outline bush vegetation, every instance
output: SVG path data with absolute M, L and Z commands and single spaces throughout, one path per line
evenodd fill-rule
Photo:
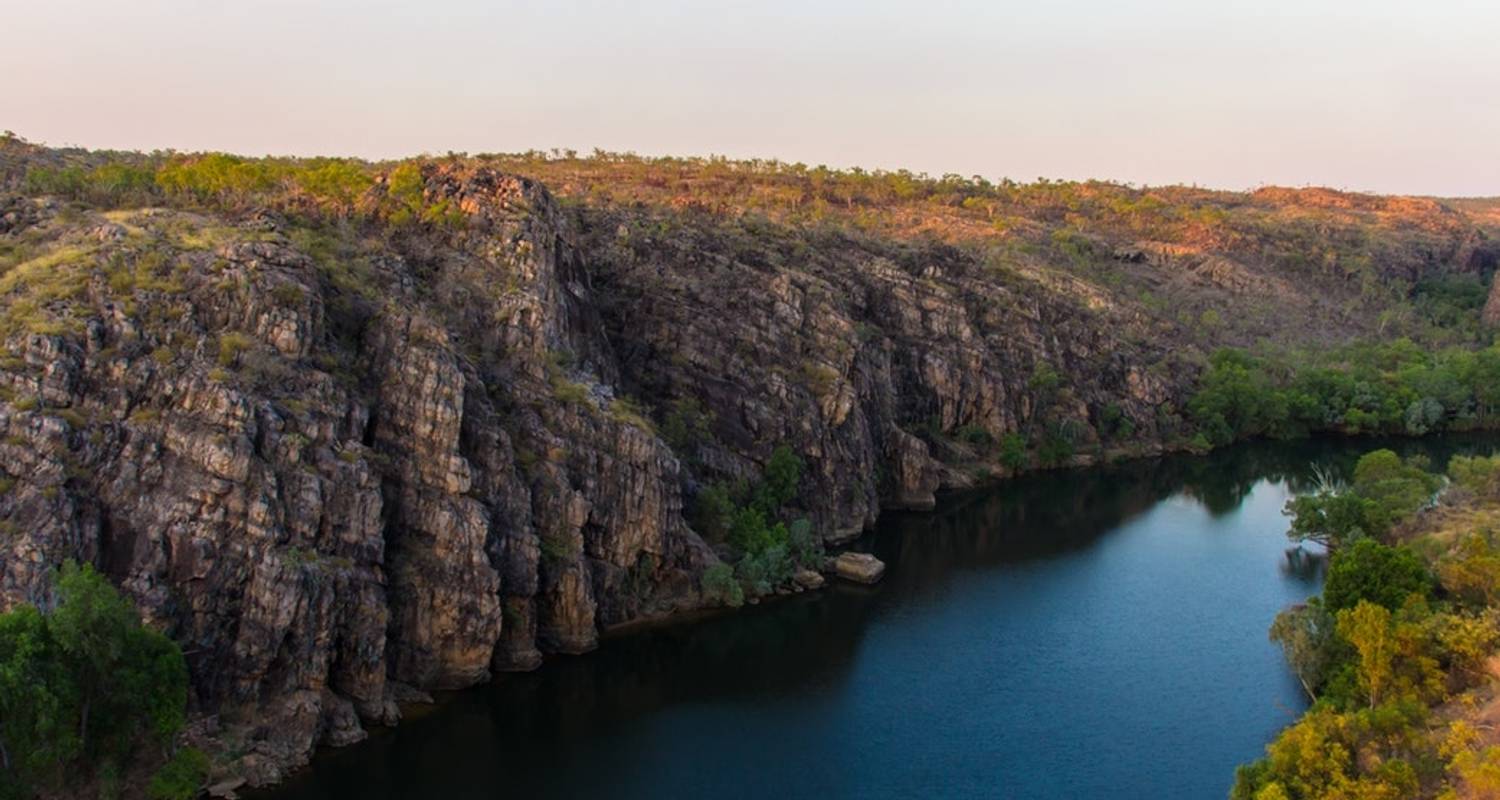
M 1351 485 L 1327 492 L 1327 498 L 1357 496 L 1356 517 L 1376 506 L 1375 525 L 1336 538 L 1323 594 L 1279 614 L 1270 632 L 1313 702 L 1309 711 L 1268 746 L 1265 758 L 1239 768 L 1231 800 L 1293 800 L 1491 797 L 1500 792 L 1500 745 L 1477 729 L 1464 710 L 1476 701 L 1467 693 L 1493 680 L 1484 667 L 1500 643 L 1500 566 L 1492 534 L 1486 531 L 1455 532 L 1441 528 L 1448 517 L 1435 514 L 1433 523 L 1411 517 L 1441 479 L 1421 472 L 1419 463 L 1402 462 L 1386 450 L 1362 457 Z M 1494 475 L 1493 458 L 1454 459 L 1450 473 L 1458 489 L 1443 497 L 1460 508 L 1495 503 L 1500 497 L 1475 495 L 1465 484 L 1487 486 Z M 1397 526 L 1431 546 L 1456 541 L 1430 561 L 1411 548 L 1381 542 Z
M 1356 466 L 1352 485 L 1345 487 L 1323 487 L 1315 493 L 1296 497 L 1288 502 L 1285 511 L 1292 519 L 1289 535 L 1297 541 L 1315 541 L 1332 550 L 1365 537 L 1384 536 L 1394 524 L 1406 519 L 1431 502 L 1443 483 L 1440 477 L 1425 471 L 1426 462 L 1418 459 L 1403 462 L 1393 451 L 1383 449 L 1363 455 Z
M 1392 342 L 1354 346 L 1320 357 L 1308 356 L 1256 357 L 1243 350 L 1225 349 L 1214 353 L 1187 408 L 1193 422 L 1211 445 L 1222 445 L 1238 439 L 1256 437 L 1295 438 L 1321 431 L 1418 435 L 1441 430 L 1466 430 L 1495 426 L 1500 408 L 1500 345 L 1478 350 L 1453 347 L 1434 352 L 1403 338 Z
M 726 544 L 735 552 L 734 575 L 743 594 L 763 595 L 788 582 L 799 566 L 819 566 L 823 556 L 822 542 L 807 519 L 786 520 L 787 508 L 796 499 L 804 464 L 789 447 L 780 444 L 773 451 L 757 483 L 716 484 L 701 491 L 696 499 L 696 526 L 709 540 Z M 705 578 L 705 590 L 726 601 L 742 595 L 724 589 L 723 575 L 716 573 L 712 589 Z
M 389 167 L 352 159 L 324 158 L 248 158 L 222 153 L 184 154 L 113 153 L 89 160 L 91 165 L 33 166 L 26 171 L 21 187 L 30 194 L 56 196 L 104 208 L 132 208 L 159 205 L 239 211 L 266 206 L 333 220 L 375 219 L 397 226 L 454 226 L 463 224 L 464 214 L 448 199 L 428 196 L 422 161 L 408 161 Z
M 105 781 L 137 758 L 151 758 L 150 752 L 170 751 L 185 721 L 188 675 L 181 651 L 168 637 L 140 624 L 135 609 L 93 567 L 68 563 L 57 573 L 55 605 L 46 610 L 27 604 L 0 615 L 0 773 L 0 784 L 8 797 L 26 797 L 37 791 L 70 792 L 86 779 Z M 154 797 L 190 797 L 201 787 L 207 771 L 201 752 L 177 750 L 152 783 Z

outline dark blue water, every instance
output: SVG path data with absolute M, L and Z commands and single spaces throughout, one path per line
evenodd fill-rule
M 1319 590 L 1318 563 L 1290 566 L 1282 507 L 1292 492 L 1307 489 L 1314 465 L 1344 473 L 1371 441 L 1243 446 L 1202 458 L 1176 457 L 1104 469 L 1040 475 L 982 493 L 944 498 L 937 513 L 892 516 L 862 545 L 888 561 L 887 579 L 875 588 L 841 585 L 713 618 L 611 638 L 594 654 L 551 661 L 536 673 L 503 677 L 491 686 L 453 696 L 429 713 L 327 756 L 271 796 L 283 800 L 315 798 L 897 798 L 932 797 L 1065 798 L 1219 798 L 1226 795 L 1236 765 L 1250 759 L 1304 707 L 1300 691 L 1265 632 L 1278 610 Z M 1428 449 L 1440 462 L 1450 450 L 1481 445 L 1449 440 L 1397 446 Z

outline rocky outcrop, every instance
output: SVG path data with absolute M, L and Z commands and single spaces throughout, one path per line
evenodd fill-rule
M 152 209 L 102 214 L 20 194 L 1 197 L 0 336 L 0 602 L 47 602 L 50 571 L 67 558 L 95 562 L 185 649 L 193 681 L 194 737 L 237 759 L 236 771 L 254 785 L 274 781 L 320 746 L 354 742 L 433 690 L 475 685 L 498 671 L 535 668 L 547 654 L 587 652 L 607 627 L 706 605 L 700 579 L 729 552 L 694 529 L 692 504 L 708 485 L 757 481 L 776 447 L 787 446 L 807 465 L 792 508 L 829 544 L 854 539 L 889 508 L 931 509 L 937 491 L 1012 473 L 1046 442 L 1056 465 L 1158 451 L 1181 443 L 1180 410 L 1199 367 L 1176 347 L 1178 325 L 1062 272 L 1011 269 L 986 252 L 932 241 L 821 233 L 662 210 L 560 205 L 537 183 L 466 162 L 421 165 L 424 207 L 448 209 L 449 218 L 397 226 L 335 217 L 284 218 L 268 208 L 235 215 Z M 1221 292 L 1262 290 L 1233 263 L 1198 260 L 1171 280 L 1205 281 Z M 839 574 L 875 580 L 883 566 L 845 556 Z M 1121 254 L 1120 265 L 1155 269 L 1153 249 Z M 815 589 L 822 576 L 802 571 L 792 582 Z
M 809 255 L 797 240 L 770 236 L 738 244 L 736 252 L 706 252 L 702 243 L 729 239 L 706 220 L 668 240 L 650 236 L 647 220 L 584 215 L 581 226 L 600 287 L 600 305 L 629 392 L 669 408 L 684 402 L 703 408 L 711 434 L 685 444 L 680 454 L 698 465 L 695 478 L 730 481 L 750 475 L 774 443 L 791 442 L 809 463 L 802 503 L 829 541 L 843 541 L 868 528 L 883 508 L 931 509 L 935 490 L 1008 472 L 999 459 L 998 444 L 1010 434 L 1033 439 L 1064 435 L 1081 459 L 1117 445 L 1094 424 L 1108 412 L 1130 422 L 1132 447 L 1173 438 L 1175 409 L 1195 371 L 1165 347 L 1116 338 L 1116 331 L 1143 323 L 1132 312 L 1108 306 L 1098 308 L 1012 275 L 990 271 L 971 254 L 939 245 L 894 245 L 866 239 L 840 239 Z
M 483 172 L 430 175 L 430 191 L 459 201 L 470 219 L 461 235 L 419 236 L 373 253 L 309 254 L 293 235 L 216 228 L 217 245 L 195 241 L 215 223 L 174 212 L 143 213 L 127 221 L 119 238 L 57 230 L 88 289 L 64 312 L 80 329 L 26 331 L 11 338 L 0 417 L 8 463 L 0 513 L 9 532 L 0 561 L 0 590 L 6 602 L 45 601 L 51 569 L 67 558 L 99 563 L 187 652 L 204 736 L 244 755 L 242 769 L 255 784 L 272 781 L 319 746 L 361 739 L 364 725 L 396 722 L 413 688 L 456 688 L 486 680 L 494 670 L 534 668 L 544 653 L 592 649 L 603 626 L 699 605 L 698 575 L 717 558 L 684 521 L 678 459 L 644 422 L 610 413 L 615 369 L 579 255 L 566 245 L 567 228 L 545 190 L 529 182 Z M 150 269 L 161 287 L 121 298 L 83 270 L 107 263 L 135 275 Z

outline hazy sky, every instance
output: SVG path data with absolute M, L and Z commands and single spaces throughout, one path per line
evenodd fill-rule
M 1268 183 L 1446 195 L 1500 195 L 1500 1 L 1460 0 L 1226 0 L 832 1 L 678 2 L 281 0 L 0 0 L 0 125 L 35 141 L 96 147 L 210 149 L 250 153 L 345 154 L 378 157 L 430 152 L 599 147 L 653 154 L 717 154 L 1022 179 L 1098 177 L 1141 183 L 1182 182 L 1238 189 Z

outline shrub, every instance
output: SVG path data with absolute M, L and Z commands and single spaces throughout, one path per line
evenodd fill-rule
M 958 428 L 955 432 L 956 437 L 961 441 L 980 448 L 988 448 L 994 441 L 993 437 L 985 427 L 975 424 L 967 424 Z
M 322 208 L 331 211 L 339 216 L 346 216 L 354 210 L 355 201 L 373 185 L 373 179 L 362 166 L 355 162 L 335 159 L 330 159 L 298 171 L 294 175 L 295 184 Z
M 633 399 L 623 396 L 618 396 L 611 401 L 608 411 L 610 417 L 615 421 L 651 432 L 655 432 L 655 426 L 646 415 L 642 407 Z
M 1481 496 L 1491 496 L 1500 495 L 1500 456 L 1493 455 L 1488 457 L 1455 456 L 1449 462 L 1448 471 L 1455 484 L 1468 491 Z
M 790 579 L 795 566 L 784 544 L 769 547 L 757 553 L 746 554 L 736 565 L 736 574 L 749 590 L 755 594 L 768 594 L 777 586 L 785 583 Z
M 273 299 L 280 305 L 287 307 L 294 307 L 299 305 L 305 300 L 305 293 L 301 286 L 290 282 L 278 284 L 271 292 Z
M 569 379 L 557 373 L 552 377 L 551 382 L 554 397 L 558 402 L 570 405 L 581 405 L 587 402 L 590 393 L 588 387 L 581 383 Z
M 744 601 L 744 591 L 734 576 L 734 569 L 729 565 L 721 562 L 710 567 L 703 573 L 702 580 L 703 591 L 706 599 L 732 607 L 740 607 Z
M 815 533 L 810 522 L 806 519 L 797 519 L 788 527 L 788 546 L 793 560 L 799 564 L 810 565 L 821 563 L 825 553 L 823 541 Z
M 1500 644 L 1500 627 L 1497 623 L 1497 612 L 1492 609 L 1481 613 L 1471 614 L 1436 614 L 1430 621 L 1435 639 L 1444 661 L 1469 681 L 1484 682 L 1488 676 L 1488 661 Z
M 195 748 L 188 747 L 179 749 L 168 762 L 153 774 L 147 787 L 147 795 L 154 800 L 191 800 L 197 796 L 204 786 L 210 774 L 210 763 L 206 754 Z
M 1332 554 L 1324 589 L 1325 603 L 1330 613 L 1352 608 L 1364 600 L 1391 610 L 1399 609 L 1413 593 L 1425 599 L 1431 592 L 1433 581 L 1421 559 L 1408 548 L 1387 546 L 1369 538 L 1361 538 Z
M 999 457 L 1001 463 L 1008 468 L 1014 470 L 1019 470 L 1025 467 L 1027 463 L 1027 446 L 1025 438 L 1019 433 L 1015 432 L 1005 433 L 1000 440 Z
M 788 580 L 798 563 L 814 563 L 822 559 L 822 543 L 807 520 L 799 519 L 788 525 L 778 519 L 787 504 L 796 498 L 803 468 L 803 461 L 784 445 L 773 450 L 760 480 L 755 486 L 717 484 L 700 491 L 695 501 L 695 522 L 701 534 L 712 541 L 725 541 L 741 553 L 735 571 L 747 590 L 754 594 L 763 594 Z
M 571 538 L 562 532 L 546 532 L 539 537 L 539 547 L 543 560 L 555 567 L 577 560 L 578 552 Z
M 1471 533 L 1463 538 L 1452 552 L 1437 564 L 1437 573 L 1444 588 L 1466 601 L 1478 605 L 1500 605 L 1500 537 L 1489 531 Z
M 787 445 L 778 445 L 773 451 L 763 472 L 762 480 L 754 494 L 756 503 L 768 514 L 775 512 L 795 499 L 804 467 L 804 462 Z
M 221 335 L 218 344 L 218 365 L 226 368 L 234 366 L 239 360 L 242 354 L 253 345 L 253 339 L 240 332 L 230 331 Z
M 728 542 L 744 553 L 757 553 L 774 546 L 784 546 L 787 542 L 789 533 L 784 524 L 778 522 L 773 524 L 768 521 L 766 514 L 757 504 L 737 508 L 730 520 Z
M 705 412 L 697 399 L 689 397 L 680 399 L 674 402 L 661 427 L 661 433 L 663 438 L 679 456 L 690 453 L 700 444 L 712 438 L 711 421 L 711 414 Z
M 1081 424 L 1076 420 L 1068 419 L 1054 422 L 1048 425 L 1037 448 L 1038 461 L 1045 466 L 1058 466 L 1064 464 L 1074 455 L 1076 442 L 1081 436 Z
M 425 202 L 425 182 L 418 164 L 408 162 L 397 166 L 388 174 L 386 185 L 388 197 L 386 207 L 387 218 L 395 225 L 406 225 L 421 221 Z
M 1037 396 L 1039 409 L 1046 409 L 1062 386 L 1063 380 L 1059 372 L 1049 363 L 1045 361 L 1039 361 L 1034 366 L 1032 375 L 1028 378 L 1028 386 Z
M 824 397 L 830 394 L 838 385 L 841 379 L 840 373 L 835 369 L 827 365 L 815 362 L 805 362 L 802 367 L 802 376 L 804 383 L 815 397 Z
M 1126 415 L 1121 407 L 1115 403 L 1109 403 L 1100 413 L 1099 429 L 1102 434 L 1111 439 L 1128 439 L 1135 434 L 1135 423 Z

